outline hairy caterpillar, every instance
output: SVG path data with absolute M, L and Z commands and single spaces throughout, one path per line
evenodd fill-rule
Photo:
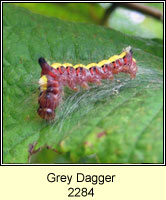
M 40 89 L 40 93 L 38 101 L 39 105 L 38 111 L 37 111 L 40 117 L 47 120 L 51 120 L 55 118 L 55 111 L 54 111 L 61 101 L 62 95 L 63 86 L 67 86 L 73 90 L 77 91 L 78 90 L 77 86 L 80 86 L 84 88 L 88 89 L 88 83 L 92 83 L 101 84 L 101 79 L 109 79 L 113 80 L 114 76 L 112 75 L 122 72 L 130 74 L 131 79 L 135 78 L 137 70 L 136 61 L 132 56 L 133 52 L 130 46 L 125 48 L 120 55 L 115 55 L 111 57 L 107 60 L 103 60 L 98 63 L 93 63 L 86 65 L 81 64 L 73 65 L 69 63 L 63 63 L 65 64 L 58 63 L 54 63 L 50 66 L 45 60 L 44 58 L 39 58 L 39 63 L 42 69 L 41 76 L 39 80 Z

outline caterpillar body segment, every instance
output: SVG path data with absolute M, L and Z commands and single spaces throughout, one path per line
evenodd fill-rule
M 55 113 L 54 111 L 59 104 L 62 98 L 62 84 L 57 80 L 52 77 L 53 76 L 47 75 L 42 75 L 40 79 L 39 78 L 40 92 L 41 90 L 38 100 L 39 106 L 38 111 L 37 111 L 40 117 L 47 120 L 51 120 L 55 118 Z
M 130 74 L 131 79 L 135 78 L 137 71 L 136 60 L 132 57 L 133 53 L 130 46 L 123 50 L 123 52 L 119 55 L 115 55 L 111 57 L 107 60 L 103 60 L 97 63 L 91 63 L 87 65 L 79 64 L 74 65 L 69 63 L 63 63 L 65 64 L 58 63 L 54 63 L 50 65 L 46 62 L 44 58 L 39 58 L 39 63 L 42 69 L 41 76 L 39 80 L 40 90 L 41 92 L 39 96 L 39 104 L 38 113 L 40 117 L 47 120 L 51 120 L 55 118 L 55 113 L 54 111 L 59 104 L 62 98 L 62 91 L 64 86 L 67 86 L 76 92 L 78 90 L 78 86 L 87 89 L 89 88 L 88 83 L 94 83 L 99 85 L 101 84 L 101 80 L 105 79 L 109 79 L 113 80 L 115 74 L 117 74 L 121 72 Z

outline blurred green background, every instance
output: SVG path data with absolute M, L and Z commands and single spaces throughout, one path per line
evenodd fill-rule
M 71 21 L 79 22 L 92 23 L 106 26 L 130 35 L 139 36 L 149 38 L 158 38 L 163 39 L 163 28 L 162 17 L 157 19 L 152 16 L 143 14 L 141 11 L 137 11 L 133 8 L 129 9 L 130 6 L 123 6 L 117 3 L 116 4 L 112 3 L 15 3 L 16 5 L 24 7 L 32 11 L 32 12 L 41 14 L 46 16 L 59 18 L 60 19 Z M 146 6 L 152 9 L 152 11 L 157 13 L 162 15 L 163 9 L 163 3 L 139 3 L 139 5 Z

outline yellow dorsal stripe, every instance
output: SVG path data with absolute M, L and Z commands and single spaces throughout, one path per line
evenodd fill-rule
M 108 60 L 103 60 L 98 63 L 99 67 L 101 67 L 105 64 L 107 64 L 112 63 Z
M 99 65 L 96 63 L 91 63 L 85 66 L 86 69 L 90 69 L 92 67 L 97 67 Z
M 64 63 L 63 66 L 66 67 L 72 67 L 74 66 L 70 63 Z
M 55 68 L 55 69 L 62 66 L 62 64 L 60 63 L 55 63 L 51 64 L 51 67 Z
M 123 58 L 126 54 L 126 52 L 123 52 L 119 55 L 115 55 L 109 58 L 109 60 L 111 63 L 114 62 L 119 59 Z
M 77 64 L 72 67 L 76 68 L 81 67 L 86 68 L 86 66 L 82 64 Z
M 56 69 L 59 67 L 63 66 L 66 67 L 70 67 L 68 66 L 75 68 L 75 69 L 79 67 L 84 67 L 82 68 L 90 69 L 92 67 L 101 67 L 105 64 L 108 64 L 116 61 L 116 60 L 124 58 L 125 55 L 126 57 L 126 55 L 131 49 L 131 48 L 129 45 L 128 47 L 124 49 L 122 53 L 118 55 L 115 55 L 111 57 L 107 60 L 103 60 L 98 63 L 91 63 L 87 65 L 79 64 L 73 65 L 70 63 L 63 63 L 65 64 L 57 63 L 53 63 L 51 66 Z M 133 61 L 136 62 L 136 61 L 133 57 Z

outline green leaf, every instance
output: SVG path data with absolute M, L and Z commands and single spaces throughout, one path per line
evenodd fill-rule
M 149 40 L 136 37 L 131 37 L 110 29 L 98 26 L 79 23 L 65 22 L 57 19 L 44 17 L 30 12 L 24 9 L 4 3 L 3 39 L 4 45 L 3 51 L 4 55 L 3 60 L 3 117 L 4 121 L 3 134 L 3 153 L 4 163 L 28 163 L 29 152 L 34 152 L 39 148 L 47 146 L 56 151 L 55 158 L 47 161 L 47 157 L 42 161 L 46 163 L 52 162 L 87 163 L 163 163 L 163 129 L 162 131 L 163 117 L 162 113 L 163 107 L 163 48 L 161 40 Z M 113 82 L 104 81 L 102 86 L 96 86 L 92 85 L 91 89 L 86 91 L 82 90 L 75 93 L 66 88 L 64 99 L 60 106 L 56 110 L 56 120 L 50 124 L 39 118 L 36 111 L 38 107 L 37 101 L 39 92 L 37 82 L 40 76 L 41 69 L 38 63 L 38 58 L 42 56 L 48 61 L 53 62 L 70 62 L 74 64 L 79 63 L 86 64 L 106 59 L 115 54 L 119 54 L 122 49 L 130 45 L 133 46 L 134 56 L 138 64 L 138 71 L 136 79 L 131 80 L 127 74 L 118 74 Z M 48 154 L 44 152 L 44 157 Z

